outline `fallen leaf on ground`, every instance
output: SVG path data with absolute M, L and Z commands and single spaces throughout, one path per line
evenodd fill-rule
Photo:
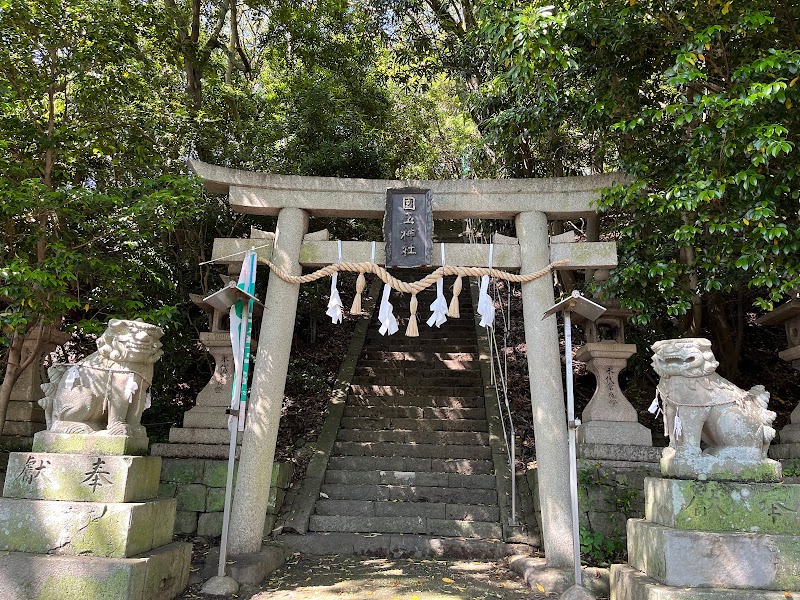
M 442 578 L 442 581 L 446 583 L 451 584 L 452 584 L 456 582 L 452 579 L 447 577 L 443 577 L 445 578 Z

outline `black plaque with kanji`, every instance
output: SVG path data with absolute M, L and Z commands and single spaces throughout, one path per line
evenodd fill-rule
M 387 199 L 384 220 L 384 232 L 386 248 L 386 267 L 409 267 L 430 266 L 432 262 L 432 250 L 433 222 L 431 196 L 430 190 L 417 188 L 389 188 L 387 192 Z

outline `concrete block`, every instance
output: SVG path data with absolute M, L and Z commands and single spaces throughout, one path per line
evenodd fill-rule
M 121 502 L 137 502 L 154 499 L 158 494 L 158 484 L 161 462 L 160 457 L 126 456 L 91 456 L 79 454 L 28 453 L 11 453 L 7 469 L 10 474 L 6 479 L 3 493 L 4 497 L 50 500 L 87 501 L 110 503 Z
M 43 409 L 39 406 L 37 402 L 27 401 L 19 401 L 11 400 L 8 405 L 6 417 L 6 421 L 26 421 L 40 423 L 45 423 L 45 414 Z
M 117 503 L 71 502 L 40 500 L 30 500 L 3 498 L 0 502 L 0 550 L 48 554 L 81 555 L 119 558 L 132 556 L 169 543 L 172 539 L 174 520 L 175 500 L 165 499 L 142 503 Z
M 200 459 L 165 459 L 162 460 L 161 474 L 160 478 L 162 482 L 173 482 L 181 484 L 192 483 L 202 483 L 205 465 L 205 461 Z
M 48 431 L 40 431 L 34 435 L 33 452 L 96 455 L 102 456 L 109 455 L 147 455 L 149 441 L 147 437 L 138 437 L 111 435 L 52 433 Z
M 205 460 L 204 472 L 202 482 L 206 486 L 218 488 L 224 488 L 227 482 L 228 466 L 228 461 Z M 236 463 L 234 463 L 234 483 L 236 475 Z
M 169 482 L 159 484 L 158 493 L 158 498 L 174 498 L 177 492 L 177 484 Z
M 241 584 L 257 584 L 264 580 L 268 575 L 283 565 L 286 557 L 286 551 L 281 544 L 264 544 L 259 552 L 250 554 L 232 555 L 227 556 L 226 574 L 232 577 Z M 219 555 L 219 547 L 211 549 L 207 556 L 204 576 L 208 573 L 215 575 L 218 567 Z
M 191 555 L 191 543 L 171 543 L 166 546 L 129 558 L 104 558 L 85 556 L 66 556 L 20 553 L 16 552 L 0 553 L 0 599 L 11 600 L 113 599 L 118 600 L 172 600 L 186 588 L 189 576 Z
M 489 539 L 502 539 L 502 527 L 497 523 L 492 523 L 476 521 L 459 521 L 447 519 L 427 519 L 427 534 L 437 536 Z
M 209 459 L 226 460 L 228 456 L 228 449 L 225 445 L 209 444 L 180 444 L 156 443 L 151 445 L 151 454 L 155 456 L 159 456 L 167 458 L 184 459 Z M 237 460 L 241 450 L 241 446 L 237 446 L 236 453 Z
M 223 512 L 208 512 L 199 514 L 197 526 L 197 536 L 218 537 L 222 534 L 223 520 Z
M 797 535 L 800 531 L 798 520 L 800 513 L 800 484 L 786 484 L 718 482 L 647 478 L 645 482 L 645 493 L 646 497 L 645 516 L 649 521 L 678 529 L 717 532 L 743 532 L 789 534 Z
M 789 443 L 773 444 L 769 449 L 769 457 L 775 459 L 787 459 L 800 457 L 800 442 L 796 443 Z
M 274 463 L 270 486 L 272 487 L 276 487 L 286 490 L 289 485 L 293 471 L 292 463 Z
M 226 429 L 196 428 L 184 428 L 172 427 L 169 432 L 169 442 L 180 444 L 215 444 L 228 446 L 230 442 L 230 432 Z M 237 436 L 237 444 L 241 445 L 242 436 Z M 223 416 L 227 417 L 222 409 Z
M 193 534 L 197 532 L 198 522 L 198 513 L 193 511 L 177 511 L 175 517 L 174 534 Z
M 620 421 L 593 420 L 582 423 L 577 430 L 577 444 L 623 445 L 652 447 L 652 433 L 648 428 L 638 422 Z
M 206 488 L 206 506 L 205 510 L 208 512 L 216 512 L 224 510 L 225 488 Z
M 656 473 L 658 470 L 658 463 L 661 457 L 663 449 L 650 446 L 636 445 L 584 443 L 579 443 L 577 447 L 577 455 L 579 459 L 584 459 L 587 461 L 616 461 L 632 463 L 639 463 L 643 462 L 656 464 Z
M 790 592 L 747 589 L 748 590 L 701 588 L 680 588 L 666 586 L 627 565 L 616 564 L 611 566 L 610 576 L 611 600 L 790 600 L 794 597 Z M 791 590 L 796 594 L 797 590 Z
M 40 422 L 14 421 L 6 421 L 2 431 L 2 435 L 7 436 L 22 436 L 29 437 L 44 430 L 46 426 L 45 424 Z
M 186 484 L 184 485 L 179 485 L 176 494 L 177 506 L 178 510 L 204 512 L 206 509 L 206 486 L 199 484 Z
M 574 572 L 572 568 L 550 568 L 544 558 L 536 558 L 528 556 L 516 556 L 509 559 L 509 567 L 523 578 L 525 584 L 536 590 L 541 586 L 547 594 L 561 594 L 574 584 Z M 582 580 L 586 588 L 595 595 L 608 598 L 609 592 L 609 584 L 608 569 L 593 567 L 582 567 Z
M 679 530 L 641 520 L 632 519 L 627 523 L 629 565 L 666 585 L 681 587 L 723 587 L 741 589 L 787 590 L 800 588 L 800 536 L 790 535 L 739 533 L 717 533 Z

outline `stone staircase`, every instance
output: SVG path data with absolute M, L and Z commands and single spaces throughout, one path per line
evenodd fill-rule
M 419 294 L 419 338 L 404 336 L 410 297 L 393 292 L 391 301 L 401 322 L 401 330 L 393 336 L 381 337 L 375 309 L 344 408 L 338 432 L 309 525 L 309 532 L 345 532 L 365 534 L 414 534 L 440 537 L 502 540 L 501 510 L 498 501 L 496 469 L 508 466 L 493 464 L 472 306 L 468 287 L 460 296 L 461 318 L 448 320 L 439 330 L 424 323 L 436 294 L 433 287 Z

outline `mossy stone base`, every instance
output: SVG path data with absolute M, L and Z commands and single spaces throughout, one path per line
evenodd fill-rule
M 677 452 L 674 448 L 668 447 L 663 450 L 662 457 L 660 461 L 661 472 L 664 477 L 695 480 L 733 481 L 750 482 L 780 482 L 782 478 L 782 471 L 781 464 L 775 460 L 753 457 L 749 460 L 745 455 L 748 450 L 751 454 L 755 454 L 755 449 L 733 448 L 727 448 L 717 454 L 691 454 L 683 452 Z
M 76 434 L 54 433 L 47 431 L 42 431 L 35 434 L 33 444 L 33 452 L 39 452 L 92 455 L 146 455 L 148 451 L 149 439 L 145 437 L 138 437 L 115 435 L 105 435 L 101 433 L 91 434 Z
M 76 555 L 123 558 L 133 556 L 170 543 L 172 539 L 175 514 L 175 499 L 164 499 L 141 503 L 112 503 L 74 502 L 1 498 L 0 503 L 0 550 L 47 554 Z
M 91 456 L 82 454 L 16 453 L 10 454 L 3 496 L 11 498 L 23 498 L 45 500 L 83 501 L 109 503 L 150 501 L 158 496 L 158 485 L 161 462 L 160 457 L 126 456 Z
M 0 597 L 4 600 L 172 600 L 186 588 L 189 576 L 191 555 L 191 543 L 172 543 L 155 550 L 130 558 L 104 558 L 80 556 L 61 556 L 12 552 L 0 554 Z
M 663 584 L 671 586 L 701 588 L 706 587 L 773 590 L 800 590 L 800 536 L 790 535 L 739 533 L 720 533 L 678 530 L 642 520 L 631 519 L 628 523 L 628 564 Z
M 789 534 L 800 534 L 800 485 L 759 483 L 707 482 L 668 479 L 646 478 L 645 483 L 646 508 L 645 515 L 649 521 L 677 529 L 716 532 L 743 532 Z
M 677 588 L 664 585 L 627 565 L 616 564 L 611 566 L 610 583 L 612 600 L 786 600 L 793 595 L 786 596 L 783 591 L 747 589 L 748 590 L 728 589 Z

